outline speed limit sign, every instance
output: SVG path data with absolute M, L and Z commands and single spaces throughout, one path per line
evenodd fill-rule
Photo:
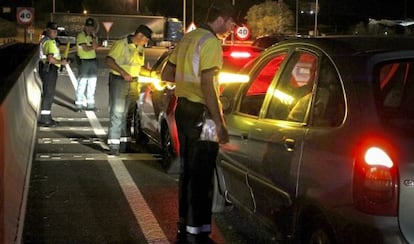
M 24 25 L 30 25 L 33 23 L 34 17 L 34 10 L 33 8 L 25 7 L 18 7 L 16 13 L 16 17 L 19 24 Z
M 248 27 L 244 25 L 240 26 L 238 26 L 235 30 L 236 37 L 240 40 L 246 40 L 250 38 L 250 31 Z

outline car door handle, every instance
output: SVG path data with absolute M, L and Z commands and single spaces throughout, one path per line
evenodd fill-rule
M 284 140 L 284 144 L 287 151 L 291 152 L 294 151 L 296 142 L 295 141 L 294 139 L 288 138 Z

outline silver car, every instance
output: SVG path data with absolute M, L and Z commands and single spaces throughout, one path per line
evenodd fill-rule
M 220 211 L 224 205 L 223 197 L 234 205 L 247 211 L 274 229 L 283 243 L 414 243 L 414 38 L 396 37 L 362 37 L 352 36 L 297 39 L 282 42 L 268 49 L 243 71 L 251 77 L 248 83 L 225 87 L 221 97 L 231 141 L 221 147 L 217 164 L 218 183 L 215 192 L 214 211 Z

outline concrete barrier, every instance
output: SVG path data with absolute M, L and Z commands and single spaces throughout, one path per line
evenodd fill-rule
M 0 47 L 0 136 L 0 243 L 20 243 L 22 235 L 26 203 L 33 153 L 36 138 L 37 120 L 40 107 L 41 95 L 41 82 L 37 72 L 38 60 L 38 46 L 34 44 L 13 43 L 9 45 L 4 45 Z

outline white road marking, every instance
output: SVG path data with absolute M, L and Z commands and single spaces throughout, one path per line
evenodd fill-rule
M 118 182 L 127 200 L 137 222 L 141 228 L 141 230 L 149 244 L 159 244 L 170 243 L 141 193 L 124 164 L 122 160 L 161 160 L 160 156 L 156 154 L 145 154 L 141 153 L 127 154 L 121 154 L 118 156 L 112 156 L 100 153 L 96 154 L 66 153 L 51 153 L 47 154 L 37 153 L 35 159 L 37 161 L 47 162 L 54 161 L 80 161 L 107 160 L 111 167 Z M 53 128 L 38 128 L 42 131 L 56 131 L 71 130 L 94 131 L 96 138 L 83 139 L 77 138 L 39 138 L 37 143 L 44 144 L 88 144 L 97 143 L 104 147 L 108 148 L 101 137 L 107 134 L 105 130 L 101 125 L 96 115 L 93 111 L 85 111 L 91 127 L 72 127 L 74 126 L 64 127 L 60 126 Z M 59 118 L 59 122 L 65 119 Z
M 129 154 L 122 154 L 119 156 L 105 156 L 111 166 L 118 181 L 139 225 L 148 243 L 153 244 L 158 244 L 169 243 L 169 242 L 149 207 L 141 193 L 131 177 L 122 160 Z M 93 130 L 96 135 L 99 136 L 106 135 L 106 129 L 103 129 L 94 111 L 86 111 L 86 114 Z M 71 156 L 68 154 L 50 154 L 46 155 L 38 154 L 35 159 L 40 161 L 45 160 L 62 160 L 66 157 Z M 80 158 L 78 153 L 77 156 L 71 155 L 72 160 L 96 160 L 103 154 L 96 155 L 84 154 L 85 156 Z M 80 127 L 63 127 L 59 126 L 54 128 L 40 128 L 41 131 L 56 130 L 75 130 L 79 131 Z M 75 90 L 77 85 L 77 81 L 69 65 L 66 66 L 68 73 Z M 143 158 L 147 157 L 152 160 L 157 159 L 150 154 L 136 154 Z M 81 130 L 86 131 L 90 131 L 86 128 L 82 127 Z M 102 142 L 102 146 L 107 145 Z
M 95 134 L 98 136 L 102 135 L 106 135 L 106 131 L 101 125 L 95 113 L 96 112 L 91 111 L 87 111 L 85 112 L 93 129 L 94 129 Z
M 148 243 L 160 243 L 170 243 L 162 230 L 140 191 L 134 182 L 128 171 L 120 158 L 115 157 L 113 158 L 108 158 L 108 161 L 111 166 L 118 181 L 125 195 L 133 213 L 138 222 L 145 237 Z
M 107 160 L 112 158 L 116 158 L 120 160 L 150 160 L 152 161 L 161 160 L 161 156 L 157 154 L 132 153 L 130 154 L 126 153 L 122 153 L 118 156 L 113 156 L 100 153 L 92 154 L 94 153 L 38 153 L 34 156 L 36 161 L 72 161 L 95 160 Z

